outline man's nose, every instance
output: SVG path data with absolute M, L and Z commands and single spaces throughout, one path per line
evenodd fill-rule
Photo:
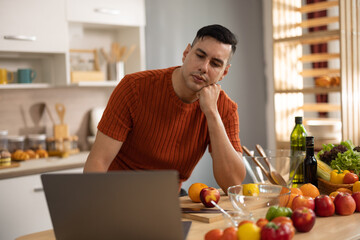
M 204 60 L 200 65 L 199 67 L 199 71 L 202 73 L 207 73 L 209 65 L 209 61 L 208 60 Z

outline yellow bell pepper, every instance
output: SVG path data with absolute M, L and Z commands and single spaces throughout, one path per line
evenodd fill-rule
M 358 192 L 360 192 L 360 181 L 356 181 L 353 185 L 353 193 Z
M 343 184 L 343 181 L 345 174 L 349 172 L 348 170 L 340 171 L 336 169 L 332 171 L 331 170 L 330 177 L 330 182 L 336 184 Z

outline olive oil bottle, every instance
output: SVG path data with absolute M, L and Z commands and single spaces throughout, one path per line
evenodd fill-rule
M 317 187 L 318 186 L 317 177 L 317 161 L 314 155 L 314 137 L 312 136 L 307 136 L 306 139 L 306 155 L 303 163 L 304 175 L 304 183 L 310 183 L 316 186 Z
M 306 147 L 306 139 L 307 133 L 304 126 L 303 125 L 303 118 L 299 116 L 295 117 L 295 125 L 290 137 L 290 153 L 291 157 L 290 168 L 290 179 L 294 179 L 292 181 L 293 187 L 300 187 L 300 185 L 304 184 L 304 178 L 303 161 L 305 157 Z

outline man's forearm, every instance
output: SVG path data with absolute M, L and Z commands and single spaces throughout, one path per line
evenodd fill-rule
M 91 157 L 89 156 L 85 164 L 84 169 L 84 173 L 87 172 L 106 172 L 108 168 L 105 166 L 104 161 L 96 161 L 95 159 L 91 159 Z
M 212 150 L 211 154 L 213 161 L 213 168 L 214 176 L 217 182 L 222 189 L 226 193 L 228 187 L 234 185 L 241 184 L 245 177 L 246 173 L 245 166 L 242 158 L 242 154 L 237 152 L 232 145 L 228 137 L 224 126 L 220 116 L 218 113 L 212 113 L 207 115 L 207 120 L 209 131 L 210 139 Z

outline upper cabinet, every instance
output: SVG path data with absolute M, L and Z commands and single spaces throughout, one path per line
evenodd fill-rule
M 69 21 L 75 22 L 79 22 L 99 24 L 121 25 L 126 26 L 145 26 L 145 6 L 143 0 L 106 0 L 102 1 L 92 0 L 67 0 L 67 10 L 68 8 L 67 16 Z
M 316 147 L 321 148 L 322 144 L 333 143 L 338 143 L 342 140 L 351 139 L 356 145 L 360 145 L 360 137 L 359 133 L 360 125 L 360 84 L 359 51 L 360 39 L 358 30 L 360 25 L 360 11 L 359 6 L 355 1 L 341 0 L 331 0 L 308 4 L 301 0 L 272 0 L 273 28 L 273 45 L 274 57 L 273 62 L 274 84 L 275 129 L 277 148 L 288 148 L 290 135 L 295 123 L 295 116 L 303 116 L 308 133 L 315 136 Z
M 0 51 L 21 52 L 61 53 L 67 52 L 67 25 L 65 17 L 65 4 L 63 1 L 55 0 L 34 0 L 30 1 L 16 0 L 10 1 L 0 1 Z
M 121 68 L 124 74 L 145 70 L 145 0 L 34 0 L 30 1 L 18 0 L 12 1 L 0 1 L 0 68 L 4 68 L 9 72 L 14 72 L 16 82 L 17 69 L 28 68 L 35 70 L 37 74 L 35 79 L 31 84 L 12 83 L 0 85 L 0 89 L 35 88 L 46 88 L 56 86 L 92 86 L 115 87 L 120 77 L 113 78 L 113 70 L 109 73 L 115 63 L 110 57 L 115 53 L 113 45 L 118 45 L 117 54 L 121 46 L 124 55 L 129 53 Z

